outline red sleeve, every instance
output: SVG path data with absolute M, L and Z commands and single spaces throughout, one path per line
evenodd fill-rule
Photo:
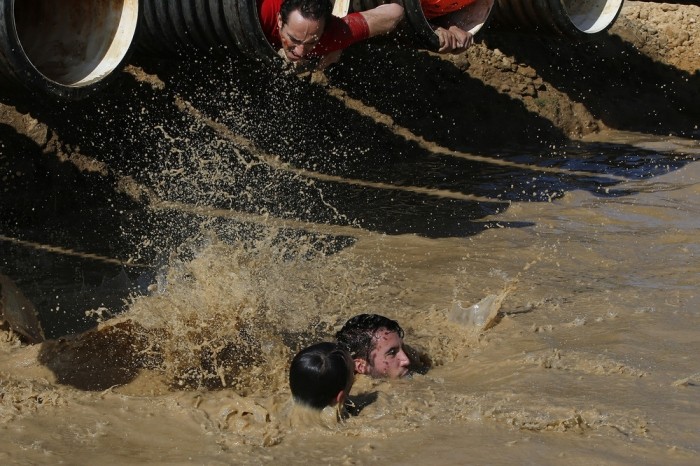
M 335 51 L 344 49 L 355 43 L 365 40 L 369 37 L 369 27 L 367 22 L 363 16 L 359 13 L 352 13 L 342 18 L 332 17 L 323 34 L 319 43 L 310 54 L 318 57 Z
M 420 4 L 426 19 L 430 20 L 462 9 L 474 3 L 477 0 L 420 0 Z

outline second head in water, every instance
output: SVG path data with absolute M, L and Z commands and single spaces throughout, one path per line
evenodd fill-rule
M 321 410 L 327 406 L 342 405 L 350 391 L 354 381 L 353 362 L 348 352 L 338 347 L 335 343 L 327 342 L 322 342 L 310 346 L 300 351 L 293 359 L 290 367 L 289 378 L 290 388 L 295 401 L 309 407 Z

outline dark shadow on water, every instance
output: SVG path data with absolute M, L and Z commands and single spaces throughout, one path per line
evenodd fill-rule
M 45 153 L 31 140 L 17 133 L 8 126 L 0 125 L 0 138 L 4 146 L 0 151 L 0 164 L 5 175 L 0 203 L 0 272 L 10 277 L 35 308 L 48 338 L 81 331 L 94 325 L 96 316 L 87 316 L 85 310 L 107 307 L 114 313 L 123 307 L 124 301 L 134 288 L 132 282 L 144 270 L 125 263 L 124 250 L 129 248 L 130 238 L 122 234 L 122 228 L 129 227 L 130 217 L 139 208 L 136 204 L 114 190 L 109 178 L 100 173 L 80 172 L 71 164 Z
M 349 396 L 345 403 L 345 407 L 348 413 L 352 416 L 357 416 L 368 406 L 376 402 L 378 398 L 378 392 L 373 392 L 362 393 L 357 395 Z
M 102 331 L 83 332 L 78 338 L 47 341 L 42 344 L 38 360 L 53 372 L 58 383 L 89 391 L 102 391 L 116 386 L 128 384 L 138 375 L 143 363 L 138 357 L 139 349 L 136 334 L 128 323 L 123 323 L 108 328 Z
M 319 184 L 325 195 L 325 199 L 343 212 L 347 217 L 355 219 L 358 225 L 365 229 L 388 234 L 405 234 L 410 233 L 432 238 L 451 237 L 464 237 L 474 235 L 486 229 L 497 227 L 498 221 L 479 221 L 483 217 L 497 214 L 508 208 L 508 202 L 498 202 L 468 201 L 435 197 L 403 191 L 365 189 L 360 187 L 340 185 L 329 187 Z M 533 225 L 528 222 L 502 222 L 498 227 L 509 228 L 520 228 Z

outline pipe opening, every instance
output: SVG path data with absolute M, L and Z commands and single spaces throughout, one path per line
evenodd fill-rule
M 583 33 L 592 34 L 602 31 L 612 24 L 615 20 L 621 8 L 623 0 L 561 0 L 564 8 L 572 24 Z
M 138 0 L 41 0 L 24 0 L 14 2 L 14 19 L 18 41 L 29 64 L 47 79 L 65 86 L 80 87 L 89 85 L 100 80 L 119 67 L 129 50 L 136 30 L 138 15 Z

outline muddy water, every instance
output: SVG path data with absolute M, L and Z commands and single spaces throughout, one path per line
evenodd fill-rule
M 172 202 L 150 206 L 154 212 L 174 211 L 191 223 L 178 248 L 141 268 L 103 263 L 98 274 L 110 280 L 83 279 L 80 294 L 67 285 L 35 285 L 57 293 L 50 306 L 55 321 L 63 289 L 69 302 L 76 295 L 100 294 L 101 305 L 80 303 L 99 327 L 36 345 L 23 345 L 10 333 L 2 333 L 0 361 L 0 424 L 4 441 L 0 451 L 2 463 L 321 464 L 506 464 L 696 464 L 700 458 L 700 351 L 698 297 L 700 238 L 700 146 L 694 141 L 611 132 L 557 151 L 519 149 L 500 158 L 509 164 L 490 163 L 469 154 L 439 154 L 440 159 L 399 163 L 392 170 L 432 180 L 392 190 L 377 184 L 345 191 L 333 186 L 337 179 L 320 177 L 311 188 L 323 209 L 334 212 L 334 224 L 250 213 Z M 302 344 L 328 338 L 348 317 L 361 312 L 378 312 L 399 320 L 406 330 L 406 340 L 430 369 L 400 382 L 358 380 L 351 393 L 360 413 L 339 424 L 333 412 L 310 413 L 290 404 L 286 378 L 288 360 Z M 44 255 L 43 268 L 58 275 L 56 282 L 70 282 L 71 260 L 91 261 L 70 248 L 52 250 L 4 238 L 5 266 L 17 275 L 30 256 Z M 488 296 L 500 299 L 500 322 L 486 331 L 464 319 L 464 311 Z M 465 160 L 485 164 L 468 195 L 460 192 Z M 123 314 L 103 296 L 123 281 L 131 294 Z M 54 338 L 69 333 L 54 325 Z

